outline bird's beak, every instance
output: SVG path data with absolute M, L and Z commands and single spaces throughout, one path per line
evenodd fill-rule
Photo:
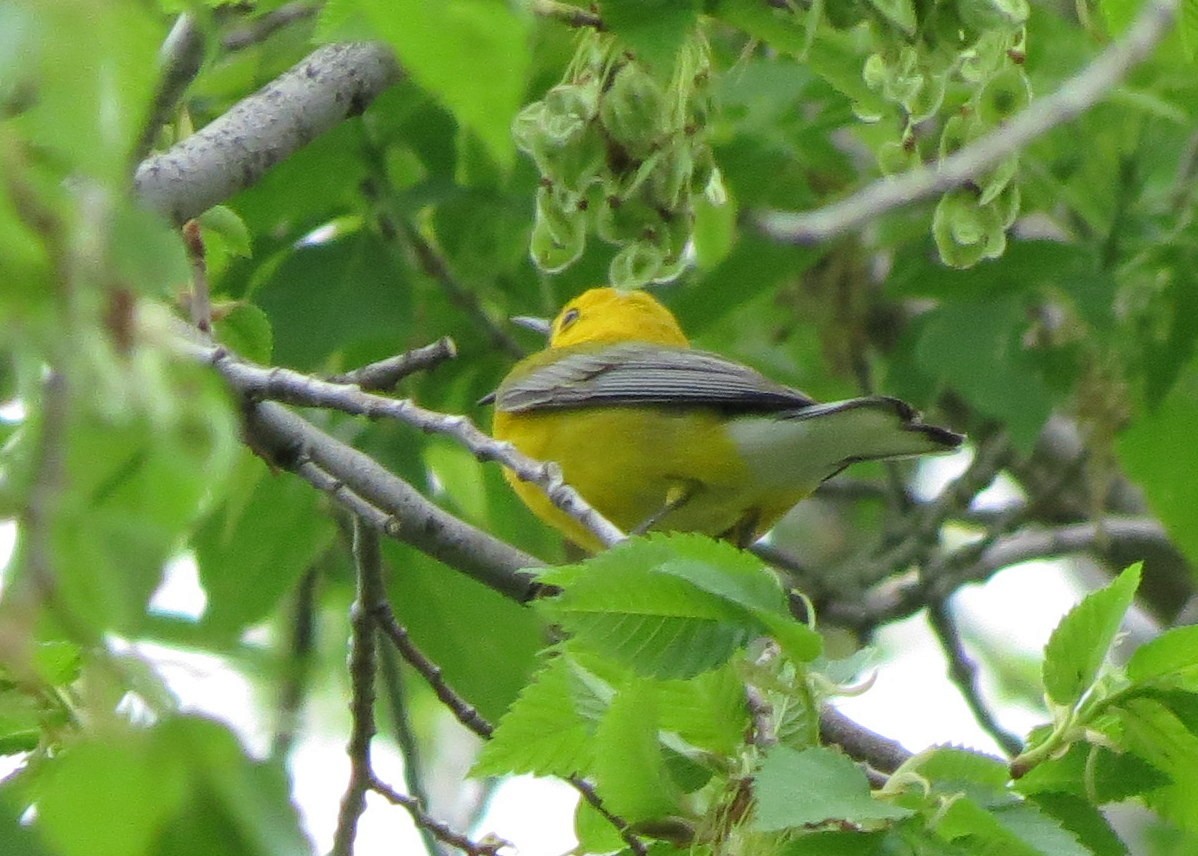
M 510 320 L 517 325 L 541 334 L 547 338 L 551 330 L 551 322 L 547 319 L 529 316 L 514 316 Z

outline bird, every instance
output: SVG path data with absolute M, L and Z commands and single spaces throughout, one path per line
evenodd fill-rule
M 512 319 L 547 331 L 547 347 L 520 360 L 483 402 L 494 404 L 492 434 L 531 458 L 558 463 L 564 479 L 581 497 L 625 533 L 697 532 L 747 547 L 768 531 L 785 513 L 824 482 L 854 462 L 952 452 L 964 442 L 963 434 L 923 422 L 917 409 L 897 398 L 875 395 L 823 403 L 718 354 L 693 348 L 673 314 L 648 292 L 596 286 L 565 304 L 551 323 L 527 318 Z M 554 505 L 541 489 L 505 469 L 505 478 L 528 509 L 589 553 L 603 549 L 600 540 L 577 520 Z

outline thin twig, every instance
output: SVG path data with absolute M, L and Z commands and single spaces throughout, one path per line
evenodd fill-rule
M 199 73 L 204 60 L 204 45 L 203 34 L 192 13 L 184 13 L 179 16 L 162 46 L 159 59 L 161 74 L 149 113 L 133 151 L 132 164 L 135 168 L 151 151 L 156 137 L 161 129 L 168 121 L 187 88 Z
M 1077 117 L 1105 98 L 1133 67 L 1147 59 L 1169 31 L 1175 19 L 1180 0 L 1149 0 L 1122 38 L 1114 42 L 1085 67 L 1050 94 L 1037 99 L 1011 120 L 931 167 L 923 165 L 899 176 L 877 180 L 847 198 L 809 212 L 766 212 L 757 216 L 757 224 L 766 234 L 778 240 L 793 243 L 820 243 L 857 229 L 891 211 L 974 180 L 1046 132 Z
M 325 379 L 333 383 L 354 385 L 364 390 L 384 392 L 393 390 L 401 380 L 414 373 L 431 369 L 457 355 L 456 345 L 450 337 L 443 337 L 434 343 L 346 372 L 330 376 Z
M 839 745 L 851 757 L 885 773 L 892 773 L 913 755 L 899 743 L 876 733 L 854 722 L 831 705 L 826 705 L 821 709 L 819 722 L 821 743 Z
M 189 303 L 192 322 L 196 328 L 206 335 L 212 334 L 212 310 L 207 270 L 205 248 L 199 222 L 193 219 L 186 222 L 182 228 L 182 234 L 192 276 Z
M 394 197 L 383 167 L 378 165 L 372 177 L 362 183 L 362 193 L 372 205 L 380 231 L 389 244 L 396 244 L 409 250 L 416 263 L 425 274 L 438 283 L 453 304 L 463 311 L 499 350 L 516 359 L 526 356 L 526 350 L 501 326 L 488 315 L 474 291 L 459 281 L 446 258 L 420 231 L 404 218 L 393 211 L 389 200 Z M 381 154 L 373 160 L 382 162 Z
M 367 455 L 326 434 L 280 405 L 267 402 L 250 407 L 246 414 L 247 441 L 253 450 L 273 465 L 296 473 L 355 515 L 388 536 L 407 543 L 516 602 L 527 603 L 539 596 L 541 588 L 528 570 L 543 564 L 536 558 L 447 513 Z
M 946 597 L 966 584 L 984 582 L 1000 570 L 1023 562 L 1105 550 L 1115 544 L 1132 553 L 1163 549 L 1172 546 L 1160 523 L 1151 517 L 1108 516 L 1097 522 L 1080 523 L 1042 530 L 1025 529 L 1011 535 L 998 538 L 977 556 L 972 544 L 950 553 L 943 563 L 943 569 L 927 579 L 881 587 L 871 591 L 865 596 L 824 604 L 820 617 L 832 624 L 855 627 L 872 627 L 904 618 L 914 614 L 936 599 Z
M 277 708 L 277 724 L 270 751 L 271 758 L 282 759 L 288 755 L 296 739 L 303 702 L 308 690 L 312 656 L 316 642 L 316 594 L 318 574 L 315 568 L 309 568 L 302 577 L 296 590 L 294 609 L 290 630 L 291 634 L 288 646 L 288 659 Z
M 347 751 L 351 762 L 350 780 L 342 800 L 332 851 L 333 856 L 353 856 L 358 821 L 365 810 L 365 796 L 375 779 L 371 766 L 370 749 L 376 726 L 374 713 L 376 668 L 377 664 L 374 615 L 379 603 L 385 600 L 377 532 L 356 517 L 354 523 L 354 550 L 357 595 L 351 610 L 351 645 L 350 660 L 352 729 Z
M 1011 459 L 1012 449 L 1004 434 L 999 433 L 983 439 L 966 471 L 946 487 L 936 499 L 922 506 L 917 514 L 911 515 L 910 524 L 898 543 L 883 552 L 858 565 L 858 569 L 837 576 L 855 580 L 863 587 L 867 587 L 898 569 L 904 569 L 924 554 L 936 539 L 945 521 L 959 509 L 967 508 L 977 494 L 987 487 Z
M 404 784 L 407 792 L 422 805 L 428 804 L 428 796 L 423 780 L 420 748 L 409 715 L 403 676 L 395 650 L 390 646 L 383 645 L 378 648 L 380 672 L 384 694 L 390 711 L 394 738 L 403 759 Z M 428 856 L 442 856 L 436 839 L 430 830 L 421 826 L 419 830 Z
M 221 47 L 226 51 L 233 52 L 241 50 L 264 41 L 276 32 L 286 26 L 313 17 L 319 10 L 322 4 L 305 0 L 296 0 L 264 14 L 250 22 L 223 35 L 220 40 Z
M 568 781 L 586 801 L 618 831 L 621 837 L 636 856 L 647 856 L 647 848 L 643 841 L 632 832 L 627 822 L 621 817 L 611 812 L 605 805 L 592 784 L 588 781 L 578 776 L 571 776 Z
M 375 618 L 381 631 L 392 643 L 403 659 L 421 675 L 440 701 L 462 725 L 483 739 L 489 739 L 494 731 L 494 726 L 460 695 L 444 680 L 441 668 L 425 655 L 412 641 L 407 630 L 396 618 L 390 604 L 384 603 L 378 606 Z
M 476 842 L 455 831 L 447 825 L 433 818 L 425 812 L 419 800 L 399 792 L 375 777 L 369 781 L 369 788 L 377 793 L 394 805 L 404 808 L 409 814 L 417 827 L 428 831 L 438 840 L 473 856 L 496 856 L 501 849 L 510 846 L 507 842 L 499 840 Z
M 496 441 L 482 432 L 463 415 L 438 413 L 424 409 L 407 399 L 395 399 L 368 393 L 353 385 L 332 383 L 284 368 L 264 368 L 236 359 L 222 347 L 180 339 L 176 346 L 182 351 L 215 367 L 238 392 L 254 400 L 269 399 L 297 405 L 332 409 L 373 419 L 384 417 L 396 419 L 426 432 L 450 437 L 473 453 L 481 462 L 496 461 L 509 468 L 517 477 L 540 487 L 553 504 L 584 526 L 607 546 L 625 539 L 625 535 L 591 506 L 565 482 L 557 465 L 533 460 L 520 453 L 509 443 Z
M 1023 750 L 1022 741 L 1015 735 L 1007 731 L 999 724 L 995 715 L 986 705 L 981 696 L 976 665 L 965 650 L 955 618 L 945 600 L 939 600 L 928 604 L 927 611 L 930 624 L 945 654 L 949 667 L 949 677 L 958 688 L 978 723 L 986 732 L 990 734 L 1009 757 L 1013 757 Z

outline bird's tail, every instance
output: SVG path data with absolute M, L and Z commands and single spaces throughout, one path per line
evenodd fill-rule
M 736 420 L 729 428 L 741 454 L 760 477 L 777 484 L 804 484 L 812 488 L 853 462 L 900 458 L 954 451 L 965 440 L 964 436 L 945 428 L 923 423 L 918 411 L 899 399 L 882 396 L 872 396 L 807 406 L 774 413 L 767 418 L 756 416 Z

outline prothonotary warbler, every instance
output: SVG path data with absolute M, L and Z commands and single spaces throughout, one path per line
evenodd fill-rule
M 892 397 L 872 396 L 820 404 L 798 390 L 773 382 L 752 368 L 692 347 L 671 312 L 646 292 L 595 287 L 566 304 L 549 327 L 547 348 L 518 362 L 492 396 L 495 407 L 493 433 L 532 458 L 559 463 L 565 480 L 602 514 L 625 531 L 694 531 L 748 545 L 818 486 L 853 462 L 907 457 L 955 450 L 965 438 L 951 430 L 923 423 L 913 406 Z M 551 504 L 540 489 L 507 473 L 511 486 L 534 513 L 583 548 L 598 550 L 601 543 L 582 525 Z

